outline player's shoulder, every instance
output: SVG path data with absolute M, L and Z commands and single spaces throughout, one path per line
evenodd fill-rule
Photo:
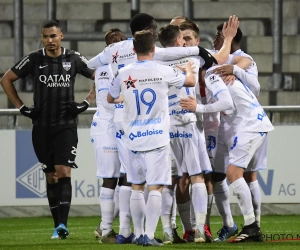
M 115 43 L 113 43 L 107 46 L 104 50 L 105 52 L 117 50 L 123 48 L 123 49 L 129 47 L 131 48 L 133 45 L 132 39 L 129 39 Z
M 79 60 L 80 60 L 86 64 L 88 63 L 88 59 L 83 55 L 79 52 L 74 50 L 69 50 L 65 48 L 62 47 L 63 53 L 63 54 L 68 55 L 72 57 L 74 57 Z

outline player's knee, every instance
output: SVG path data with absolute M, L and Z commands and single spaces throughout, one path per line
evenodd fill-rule
M 226 177 L 226 174 L 221 173 L 217 173 L 213 172 L 211 174 L 211 181 L 214 182 L 219 182 L 223 181 Z
M 103 179 L 103 183 L 102 187 L 111 189 L 115 189 L 117 184 L 118 180 L 117 178 L 105 178 Z

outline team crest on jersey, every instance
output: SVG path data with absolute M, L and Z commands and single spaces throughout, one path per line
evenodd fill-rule
M 118 50 L 115 55 L 112 55 L 112 63 L 118 63 L 117 60 L 118 56 L 119 58 Z
M 207 142 L 208 140 L 207 147 L 208 151 L 210 151 L 216 148 L 216 137 L 214 136 L 208 136 Z
M 127 89 L 131 87 L 136 88 L 134 84 L 137 80 L 136 78 L 135 80 L 130 77 L 132 76 L 129 76 L 127 80 L 123 81 L 126 85 L 127 87 Z
M 62 62 L 62 64 L 63 68 L 67 71 L 69 71 L 71 67 L 71 62 Z

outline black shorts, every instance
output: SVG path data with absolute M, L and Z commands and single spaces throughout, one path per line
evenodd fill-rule
M 42 126 L 38 125 L 34 125 L 32 132 L 32 141 L 35 152 L 38 159 L 43 165 L 44 163 L 43 170 L 46 173 L 55 172 L 55 165 L 61 165 L 68 166 L 73 168 L 77 168 L 75 161 L 78 140 L 77 129 L 77 125 L 65 125 L 49 127 Z

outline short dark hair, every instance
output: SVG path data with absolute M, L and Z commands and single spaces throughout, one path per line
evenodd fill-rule
M 197 24 L 191 21 L 186 21 L 184 22 L 179 25 L 179 29 L 182 31 L 187 30 L 192 30 L 193 32 L 193 34 L 195 38 L 199 38 L 200 32 L 199 28 Z
M 154 19 L 152 16 L 145 13 L 140 13 L 133 16 L 130 21 L 130 27 L 132 35 L 136 34 L 135 33 L 135 32 L 143 30 L 150 26 Z
M 61 29 L 60 25 L 59 24 L 59 23 L 54 20 L 46 20 L 48 21 L 44 21 L 42 25 L 42 29 L 45 28 L 47 28 L 56 27 Z
M 180 31 L 179 26 L 175 25 L 167 24 L 160 28 L 158 35 L 159 40 L 163 47 L 170 47 L 174 45 L 174 42 L 179 35 Z
M 119 29 L 117 28 L 113 28 L 109 30 L 105 33 L 104 37 L 107 44 L 107 38 L 111 33 L 118 32 L 123 32 Z
M 135 49 L 137 54 L 145 55 L 149 53 L 154 45 L 155 44 L 155 40 L 153 34 L 148 30 L 141 30 L 143 31 L 139 31 L 135 32 L 133 40 L 134 49 Z
M 236 35 L 233 39 L 236 43 L 240 43 L 240 42 L 242 38 L 243 34 L 240 28 L 238 27 Z M 222 24 L 224 23 L 220 24 L 217 26 L 217 30 L 220 31 L 222 31 L 223 27 L 224 24 Z

